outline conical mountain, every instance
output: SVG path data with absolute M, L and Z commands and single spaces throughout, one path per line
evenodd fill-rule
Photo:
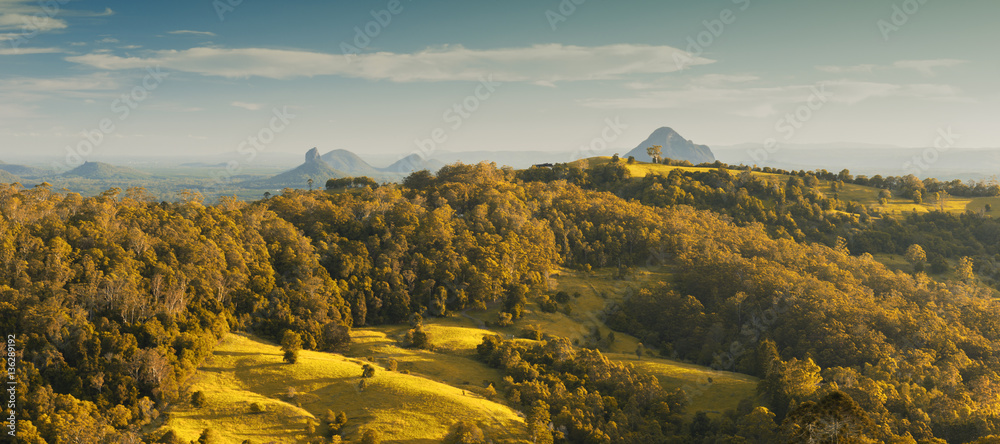
M 306 188 L 309 179 L 313 179 L 315 188 L 322 188 L 328 179 L 335 178 L 348 177 L 350 175 L 343 172 L 332 167 L 323 160 L 317 148 L 313 148 L 307 152 L 304 163 L 296 168 L 265 180 L 262 183 L 267 186 L 272 186 L 302 188 Z
M 715 162 L 716 158 L 708 146 L 695 144 L 691 141 L 684 138 L 670 127 L 661 127 L 652 133 L 650 137 L 624 156 L 634 156 L 637 161 L 652 162 L 651 158 L 646 149 L 653 146 L 662 146 L 662 151 L 661 157 L 665 159 L 686 160 L 694 164 Z
M 347 150 L 340 149 L 334 150 L 322 155 L 321 159 L 331 167 L 339 171 L 355 176 L 373 176 L 379 173 L 377 169 L 352 152 Z
M 149 179 L 151 177 L 149 174 L 126 167 L 122 167 L 100 162 L 85 162 L 84 164 L 68 172 L 63 176 L 106 181 L 128 181 Z
M 418 154 L 414 153 L 398 161 L 387 167 L 382 169 L 384 172 L 408 175 L 413 172 L 423 170 L 428 170 L 434 173 L 446 164 L 434 159 L 425 159 Z

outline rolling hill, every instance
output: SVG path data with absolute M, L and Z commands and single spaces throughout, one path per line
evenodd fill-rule
M 2 163 L 0 166 L 0 170 L 14 175 L 20 177 L 39 177 L 51 175 L 52 171 L 40 168 L 22 165 Z
M 19 177 L 6 171 L 0 170 L 0 183 L 4 183 L 9 184 L 14 183 L 18 183 L 22 180 Z
M 377 168 L 373 167 L 360 157 L 354 153 L 348 150 L 338 149 L 329 152 L 320 156 L 322 160 L 334 169 L 352 176 L 367 176 L 371 177 L 379 174 L 380 172 Z
M 503 404 L 489 400 L 472 390 L 451 386 L 407 370 L 405 360 L 398 372 L 387 371 L 382 364 L 393 356 L 377 353 L 375 377 L 362 378 L 362 366 L 369 361 L 329 353 L 302 351 L 296 364 L 283 363 L 280 347 L 252 337 L 230 334 L 216 347 L 211 358 L 194 376 L 190 390 L 204 392 L 206 404 L 199 408 L 188 404 L 172 409 L 158 434 L 171 430 L 184 440 L 196 440 L 203 429 L 211 428 L 219 432 L 227 442 L 242 442 L 245 438 L 257 442 L 299 442 L 304 439 L 315 439 L 314 433 L 307 432 L 307 424 L 319 425 L 326 410 L 346 412 L 348 421 L 341 433 L 346 439 L 358 439 L 366 428 L 380 429 L 385 442 L 438 443 L 446 435 L 450 426 L 461 419 L 477 423 L 492 440 L 503 442 L 526 443 L 526 427 L 518 412 Z M 478 364 L 469 359 L 453 365 Z M 255 404 L 262 408 L 257 414 L 251 410 Z M 363 332 L 358 342 L 368 343 Z M 324 426 L 318 426 L 315 433 L 322 433 Z M 499 381 L 499 373 L 493 370 L 493 377 Z M 363 389 L 359 385 L 363 378 L 365 382 Z
M 414 153 L 395 162 L 382 170 L 386 172 L 407 175 L 413 172 L 426 169 L 434 173 L 446 164 L 438 160 L 430 158 L 426 159 L 418 154 Z
M 113 182 L 118 181 L 129 181 L 149 179 L 152 175 L 129 168 L 117 166 L 105 163 L 97 162 L 85 162 L 84 164 L 64 174 L 64 177 L 80 178 Z

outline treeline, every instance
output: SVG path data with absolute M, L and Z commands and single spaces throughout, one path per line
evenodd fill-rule
M 853 256 L 847 251 L 771 238 L 762 226 L 736 227 L 720 218 L 679 208 L 661 222 L 665 240 L 660 254 L 673 269 L 673 281 L 638 290 L 607 312 L 608 324 L 660 349 L 667 356 L 762 377 L 761 391 L 774 418 L 774 433 L 795 429 L 796 413 L 810 402 L 821 403 L 835 392 L 842 392 L 845 411 L 852 410 L 848 397 L 866 413 L 855 421 L 879 425 L 858 434 L 879 442 L 944 439 L 959 444 L 1000 432 L 1000 399 L 995 388 L 1000 386 L 1000 359 L 994 351 L 1000 336 L 1000 309 L 993 292 L 971 283 L 932 281 L 922 273 L 911 275 L 889 271 L 869 255 Z M 711 426 L 712 434 L 725 434 L 724 422 Z
M 663 265 L 675 268 L 676 282 L 642 290 L 607 315 L 609 323 L 678 358 L 735 369 L 764 377 L 767 409 L 744 408 L 715 421 L 701 415 L 691 424 L 680 419 L 681 403 L 650 380 L 591 351 L 574 351 L 556 343 L 532 346 L 503 342 L 485 344 L 481 356 L 512 377 L 501 390 L 532 413 L 533 434 L 566 442 L 666 442 L 729 436 L 766 442 L 773 433 L 798 433 L 827 405 L 852 416 L 870 439 L 943 437 L 959 443 L 997 430 L 995 341 L 1000 330 L 995 304 L 978 287 L 889 272 L 867 256 L 850 257 L 845 232 L 872 231 L 864 210 L 807 186 L 810 176 L 787 179 L 726 170 L 631 179 L 620 161 L 587 168 L 555 166 L 558 177 L 534 177 L 547 172 L 500 169 L 490 164 L 446 166 L 436 174 L 416 172 L 401 185 L 363 186 L 344 193 L 294 191 L 249 204 L 227 199 L 210 206 L 189 195 L 177 203 L 155 202 L 139 189 L 110 191 L 92 198 L 54 192 L 49 186 L 0 188 L 0 318 L 5 330 L 22 334 L 20 381 L 26 388 L 18 431 L 26 442 L 141 442 L 140 428 L 181 395 L 179 387 L 227 330 L 245 330 L 277 341 L 289 330 L 299 335 L 306 349 L 336 350 L 348 341 L 351 326 L 404 322 L 414 314 L 437 316 L 496 303 L 503 307 L 499 323 L 516 321 L 528 300 L 544 300 L 550 271 L 559 265 L 583 269 L 618 267 L 623 277 L 632 266 Z M 785 309 L 777 322 L 761 324 L 757 311 L 777 302 Z M 879 427 L 871 431 L 851 403 L 856 402 Z M 743 341 L 744 353 L 726 358 L 734 341 Z M 773 353 L 756 345 L 774 343 Z

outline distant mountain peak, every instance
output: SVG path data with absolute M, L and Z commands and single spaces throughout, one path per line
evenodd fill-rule
M 305 158 L 305 162 L 308 163 L 317 162 L 322 161 L 321 156 L 318 149 L 314 147 L 306 153 Z
M 641 161 L 649 162 L 653 160 L 646 151 L 650 146 L 662 146 L 662 158 L 677 160 L 686 160 L 695 164 L 715 162 L 716 158 L 708 146 L 695 144 L 691 141 L 684 138 L 676 131 L 670 127 L 663 126 L 657 129 L 643 142 L 625 156 L 632 156 Z

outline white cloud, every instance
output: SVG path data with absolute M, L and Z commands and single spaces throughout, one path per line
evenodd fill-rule
M 935 74 L 934 70 L 938 68 L 951 68 L 966 63 L 964 60 L 950 59 L 938 59 L 936 60 L 914 60 L 898 61 L 893 64 L 894 67 L 904 69 L 912 69 L 917 71 L 924 75 L 931 76 Z
M 0 56 L 7 55 L 25 55 L 36 54 L 59 53 L 64 51 L 57 48 L 21 48 L 0 48 Z
M 119 43 L 120 41 L 115 38 L 107 37 L 97 41 L 95 42 L 99 44 L 108 43 Z
M 45 78 L 31 77 L 22 77 L 0 80 L 0 94 L 14 102 L 29 103 L 46 97 L 59 96 L 77 98 L 94 98 L 106 96 L 109 92 L 121 89 L 122 85 L 120 80 L 105 73 L 99 73 L 82 76 Z
M 54 18 L 43 15 L 38 15 L 15 13 L 2 13 L 0 16 L 0 30 L 5 31 L 19 31 L 23 34 L 29 34 L 35 32 L 47 32 L 67 28 L 68 26 L 64 20 Z
M 242 102 L 238 101 L 234 101 L 236 102 L 231 103 L 232 106 L 249 110 L 254 111 L 261 109 L 264 106 L 260 104 Z
M 751 75 L 737 75 L 715 74 L 706 74 L 692 79 L 692 83 L 707 85 L 721 85 L 731 83 L 743 83 L 755 81 L 760 79 L 759 77 Z
M 203 31 L 185 30 L 176 30 L 174 31 L 169 31 L 168 34 L 181 35 L 189 35 L 210 36 L 216 36 L 216 34 L 212 32 Z
M 860 64 L 862 65 L 842 66 L 817 66 L 816 69 L 823 72 L 838 74 L 848 74 L 871 73 L 880 66 L 872 64 Z
M 967 61 L 954 59 L 933 59 L 929 60 L 911 60 L 897 61 L 890 65 L 865 64 L 845 66 L 834 66 L 830 65 L 816 66 L 816 69 L 823 72 L 835 74 L 870 74 L 878 71 L 882 71 L 892 69 L 901 69 L 914 70 L 928 76 L 933 76 L 936 68 L 948 68 L 957 66 L 968 62 Z
M 687 66 L 714 63 L 708 59 L 695 57 L 681 50 L 667 46 L 631 45 L 615 45 L 588 47 L 547 44 L 527 47 L 486 50 L 475 50 L 457 46 L 440 47 L 409 54 L 382 52 L 350 56 L 302 51 L 255 48 L 235 49 L 204 47 L 181 50 L 156 51 L 145 57 L 125 57 L 107 54 L 91 54 L 67 57 L 69 61 L 107 70 L 132 69 L 153 66 L 211 76 L 234 78 L 263 77 L 281 79 L 330 75 L 399 82 L 474 81 L 491 76 L 497 82 L 527 82 L 545 85 L 568 81 L 613 79 L 635 74 L 663 74 L 678 71 L 684 66 L 675 62 L 675 56 L 686 58 Z

